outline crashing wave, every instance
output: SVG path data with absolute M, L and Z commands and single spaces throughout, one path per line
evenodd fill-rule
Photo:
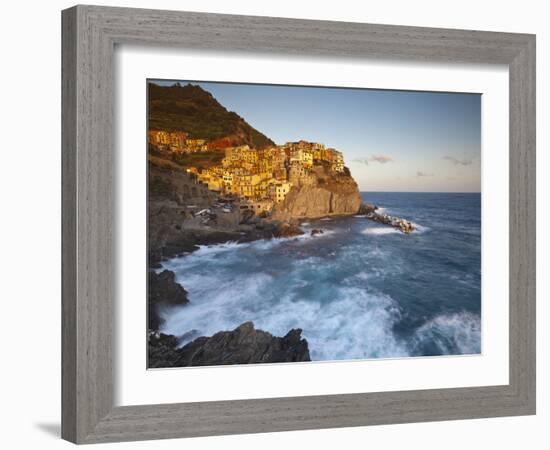
M 440 315 L 429 321 L 416 330 L 413 341 L 414 354 L 441 354 L 445 355 L 458 354 L 479 354 L 481 351 L 481 321 L 479 316 L 468 312 Z

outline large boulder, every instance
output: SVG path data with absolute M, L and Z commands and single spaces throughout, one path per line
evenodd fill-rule
M 177 339 L 173 336 L 152 333 L 149 337 L 149 359 L 148 364 L 150 368 L 161 367 L 205 366 L 218 365 L 311 361 L 307 341 L 301 337 L 301 329 L 292 329 L 283 337 L 277 337 L 267 332 L 255 329 L 252 322 L 246 322 L 232 331 L 221 331 L 210 337 L 200 337 L 180 348 L 177 348 Z
M 292 223 L 287 222 L 283 222 L 278 224 L 273 233 L 275 237 L 287 238 L 297 236 L 305 234 L 304 233 L 297 223 L 291 222 Z
M 188 303 L 187 291 L 179 284 L 175 280 L 175 274 L 167 269 L 157 274 L 155 271 L 149 271 L 148 280 L 148 326 L 150 330 L 158 330 L 163 321 L 158 312 L 159 307 L 164 306 L 171 306 L 184 305 Z

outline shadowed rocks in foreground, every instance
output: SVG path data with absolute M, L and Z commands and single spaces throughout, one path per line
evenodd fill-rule
M 187 292 L 182 286 L 175 281 L 175 274 L 171 271 L 165 270 L 157 274 L 153 271 L 149 271 L 148 278 L 148 326 L 150 330 L 157 330 L 164 320 L 158 315 L 158 307 L 165 305 L 172 305 L 170 306 L 184 305 L 188 303 Z
M 177 348 L 178 340 L 175 336 L 153 333 L 149 334 L 149 368 L 199 366 L 264 363 L 293 362 L 311 361 L 307 341 L 301 337 L 302 329 L 292 329 L 283 337 L 277 337 L 263 330 L 255 329 L 252 322 L 246 322 L 232 331 L 221 331 L 210 337 L 200 337 L 180 348 Z

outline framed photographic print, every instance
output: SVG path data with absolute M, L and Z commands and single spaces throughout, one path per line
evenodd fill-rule
M 535 414 L 535 38 L 531 35 L 85 6 L 77 6 L 63 12 L 63 438 L 79 443 L 184 437 L 530 414 Z

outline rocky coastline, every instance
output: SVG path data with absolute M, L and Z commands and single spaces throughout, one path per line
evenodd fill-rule
M 299 224 L 309 220 L 359 215 L 382 224 L 392 226 L 407 234 L 414 230 L 413 224 L 405 220 L 381 214 L 374 205 L 364 205 L 356 182 L 345 164 L 342 152 L 319 143 L 302 140 L 279 145 L 252 127 L 242 118 L 226 109 L 208 92 L 195 84 L 160 86 L 149 82 L 147 205 L 149 367 L 168 367 L 298 361 L 310 361 L 308 342 L 301 337 L 301 329 L 289 330 L 285 336 L 279 337 L 255 328 L 253 323 L 245 322 L 233 330 L 222 330 L 209 337 L 190 332 L 193 336 L 174 336 L 161 333 L 163 323 L 162 312 L 175 307 L 186 308 L 193 300 L 171 271 L 162 270 L 162 262 L 197 251 L 202 246 L 232 242 L 241 243 L 264 239 L 287 238 L 304 234 Z M 319 227 L 309 231 L 311 236 L 324 235 L 324 230 Z
M 254 226 L 245 232 L 234 230 L 220 230 L 207 227 L 202 228 L 180 229 L 176 239 L 168 241 L 154 253 L 149 255 L 148 296 L 148 367 L 152 368 L 261 363 L 311 361 L 307 339 L 301 337 L 302 329 L 292 329 L 283 337 L 274 336 L 268 332 L 255 328 L 253 322 L 245 322 L 233 330 L 220 331 L 211 336 L 193 336 L 195 332 L 191 331 L 185 336 L 176 336 L 162 333 L 160 330 L 164 321 L 160 313 L 162 309 L 177 306 L 187 306 L 190 302 L 187 291 L 176 280 L 174 272 L 167 270 L 158 271 L 162 260 L 195 251 L 202 245 L 212 245 L 229 241 L 242 242 L 279 237 L 290 237 L 303 234 L 298 221 L 284 222 L 249 217 L 246 222 Z M 407 221 L 380 214 L 377 206 L 362 204 L 356 213 L 374 221 L 397 228 L 407 234 L 414 230 L 413 224 Z M 318 236 L 324 234 L 323 228 L 313 228 L 310 232 L 311 236 Z M 180 342 L 189 338 L 189 333 L 194 339 L 182 346 Z
M 258 214 L 243 206 L 238 199 L 221 197 L 205 189 L 200 190 L 186 174 L 172 168 L 153 165 L 150 169 L 150 191 L 148 207 L 148 238 L 149 242 L 148 263 L 148 364 L 150 368 L 186 366 L 310 361 L 308 342 L 301 337 L 301 330 L 295 328 L 282 337 L 274 336 L 265 331 L 257 329 L 249 321 L 232 330 L 223 330 L 211 336 L 196 336 L 192 341 L 180 347 L 182 336 L 167 335 L 160 332 L 163 322 L 160 312 L 163 308 L 189 305 L 188 292 L 177 282 L 173 272 L 166 270 L 158 272 L 162 267 L 162 261 L 196 251 L 203 245 L 221 244 L 230 241 L 242 243 L 263 239 L 287 238 L 304 234 L 299 222 L 313 218 L 356 215 L 360 214 L 371 220 L 399 228 L 405 233 L 412 231 L 412 227 L 388 218 L 378 213 L 376 205 L 362 205 L 357 187 L 353 181 L 345 178 L 321 182 L 315 186 L 303 186 L 291 193 L 273 216 Z M 323 235 L 322 227 L 310 231 L 312 236 Z M 318 198 L 314 203 L 306 200 L 311 196 Z M 190 197 L 189 186 L 197 188 Z
M 232 331 L 221 331 L 211 336 L 195 336 L 196 332 L 192 331 L 183 336 L 177 336 L 161 333 L 160 328 L 164 322 L 160 309 L 168 307 L 185 306 L 190 303 L 187 292 L 181 285 L 176 282 L 174 272 L 166 270 L 159 273 L 149 269 L 148 282 L 148 368 L 155 368 L 260 363 L 310 361 L 308 342 L 301 335 L 302 329 L 292 329 L 283 337 L 277 337 L 265 331 L 255 328 L 253 322 L 245 322 Z M 193 336 L 195 338 L 181 347 L 180 343 L 182 340 Z
M 254 327 L 253 323 L 245 322 L 233 330 L 222 330 L 211 336 L 192 335 L 193 340 L 189 341 L 189 336 L 175 336 L 162 333 L 162 309 L 178 306 L 185 307 L 192 302 L 183 286 L 177 283 L 174 272 L 162 269 L 162 261 L 194 252 L 204 245 L 222 244 L 229 241 L 241 243 L 264 239 L 287 238 L 304 234 L 299 223 L 311 219 L 363 215 L 368 219 L 397 228 L 407 234 L 414 230 L 413 223 L 378 213 L 376 206 L 362 204 L 356 183 L 348 174 L 332 175 L 320 169 L 308 183 L 294 187 L 281 204 L 270 214 L 250 210 L 249 203 L 237 198 L 212 192 L 177 167 L 151 159 L 149 167 L 148 225 L 148 368 L 306 361 L 310 360 L 308 341 L 301 336 L 301 329 L 293 329 L 281 338 Z M 309 232 L 312 236 L 323 235 L 323 228 L 315 228 Z

